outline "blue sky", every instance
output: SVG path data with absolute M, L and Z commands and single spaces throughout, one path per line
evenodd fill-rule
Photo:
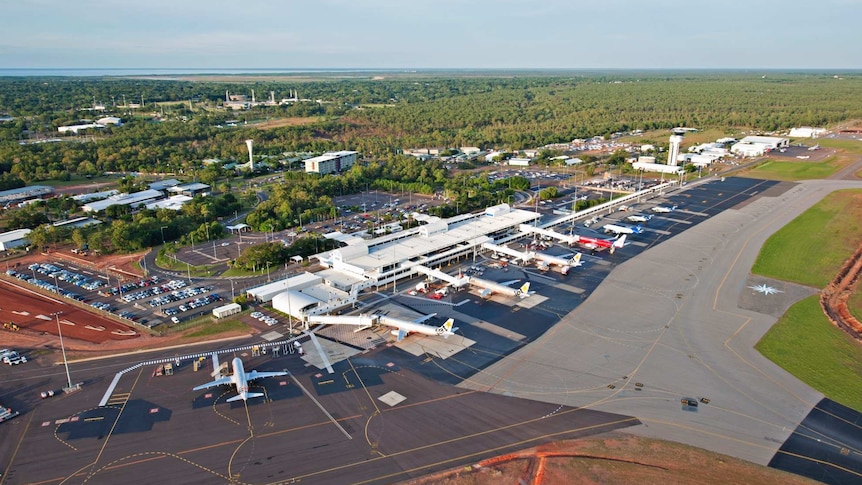
M 862 0 L 725 0 L 721 2 L 662 0 L 243 0 L 19 0 L 3 3 L 4 28 L 0 40 L 0 68 L 518 68 L 793 68 L 862 69 Z

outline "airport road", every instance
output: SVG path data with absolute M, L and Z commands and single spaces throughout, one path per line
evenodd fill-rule
M 628 430 L 645 436 L 678 441 L 766 465 L 822 396 L 760 355 L 753 346 L 775 321 L 775 315 L 739 308 L 739 300 L 782 298 L 783 294 L 750 296 L 749 271 L 765 239 L 833 190 L 862 187 L 862 183 L 847 181 L 807 181 L 796 185 L 785 184 L 782 190 L 767 190 L 729 210 L 725 210 L 618 266 L 588 299 L 537 340 L 465 380 L 461 386 L 572 406 L 579 406 L 635 416 L 644 424 Z M 695 408 L 681 405 L 682 397 L 710 399 Z

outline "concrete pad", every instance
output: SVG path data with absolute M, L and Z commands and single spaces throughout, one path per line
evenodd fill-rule
M 522 341 L 526 339 L 526 336 L 483 320 L 466 318 L 462 320 L 472 326 L 496 335 L 515 341 Z
M 361 352 L 361 351 L 352 347 L 335 342 L 325 338 L 317 338 L 319 343 L 330 364 L 335 364 L 355 355 Z M 301 358 L 318 369 L 326 369 L 327 366 L 323 359 L 316 350 L 310 350 L 306 349 L 306 353 Z
M 585 292 L 585 290 L 571 285 L 565 284 L 556 284 L 555 287 L 562 290 L 577 294 L 581 294 Z
M 459 335 L 452 336 L 447 339 L 435 336 L 413 335 L 399 342 L 397 342 L 393 345 L 415 356 L 419 356 L 429 354 L 444 360 L 474 345 L 477 342 Z
M 284 335 L 276 331 L 271 331 L 261 335 L 261 339 L 262 338 L 267 341 L 273 341 L 281 339 Z
M 407 398 L 394 391 L 391 391 L 379 397 L 378 400 L 392 407 L 406 400 Z
M 515 297 L 515 306 L 527 309 L 532 308 L 548 300 L 548 298 L 538 294 L 534 294 L 526 298 Z

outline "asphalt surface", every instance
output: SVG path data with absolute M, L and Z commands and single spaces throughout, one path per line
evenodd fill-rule
M 391 346 L 379 348 L 334 365 L 335 374 L 315 370 L 293 355 L 275 358 L 243 356 L 247 369 L 289 369 L 294 377 L 257 381 L 251 390 L 264 389 L 268 399 L 227 405 L 230 388 L 194 393 L 190 388 L 207 380 L 209 371 L 194 373 L 188 361 L 172 376 L 152 377 L 152 365 L 123 377 L 106 408 L 94 408 L 115 372 L 145 359 L 135 356 L 72 364 L 73 382 L 84 381 L 83 391 L 40 401 L 38 391 L 60 388 L 66 379 L 62 367 L 3 367 L 0 371 L 0 402 L 24 413 L 3 426 L 0 448 L 4 483 L 113 482 L 140 480 L 190 483 L 234 480 L 245 484 L 300 480 L 313 483 L 389 483 L 544 442 L 624 428 L 633 433 L 685 443 L 818 478 L 833 472 L 834 464 L 848 467 L 848 476 L 858 478 L 859 419 L 807 421 L 823 397 L 759 355 L 752 347 L 790 303 L 811 289 L 784 285 L 781 294 L 759 295 L 750 286 L 780 284 L 750 276 L 749 270 L 764 239 L 834 189 L 862 186 L 859 182 L 816 181 L 793 184 L 734 178 L 710 179 L 633 208 L 646 214 L 655 204 L 680 206 L 676 212 L 655 215 L 620 251 L 584 255 L 584 265 L 567 275 L 514 266 L 497 270 L 481 259 L 467 264 L 483 267 L 483 278 L 512 283 L 529 280 L 536 294 L 524 300 L 497 297 L 485 301 L 472 291 L 456 292 L 439 301 L 420 296 L 368 295 L 363 312 L 382 302 L 457 320 L 461 334 L 477 343 L 444 360 L 429 354 L 416 357 Z M 574 233 L 596 236 L 601 225 L 623 219 L 628 213 L 607 214 L 593 227 L 574 226 Z M 393 390 L 407 399 L 391 408 L 377 399 Z M 191 352 L 183 348 L 151 355 L 168 357 Z M 819 404 L 826 414 L 844 416 L 833 406 Z M 697 406 L 681 405 L 681 398 L 703 399 Z M 558 255 L 572 250 L 555 246 L 545 251 Z
M 678 441 L 766 465 L 823 396 L 809 388 L 753 350 L 753 346 L 775 321 L 776 304 L 768 300 L 786 296 L 752 294 L 749 270 L 766 238 L 834 189 L 862 187 L 862 182 L 814 181 L 794 185 L 728 177 L 723 183 L 718 178 L 669 196 L 661 205 L 680 205 L 676 212 L 656 215 L 646 226 L 651 230 L 632 237 L 632 244 L 617 252 L 642 253 L 618 266 L 589 297 L 533 343 L 525 346 L 470 376 L 459 386 L 573 406 L 634 415 L 644 424 L 628 431 L 646 436 Z M 708 400 L 696 407 L 680 405 L 683 397 Z M 669 239 L 653 239 L 656 229 L 677 235 Z M 860 429 L 854 425 L 851 431 L 858 435 Z M 766 302 L 758 308 L 757 298 Z
M 278 483 L 390 483 L 473 462 L 524 447 L 605 432 L 638 424 L 632 417 L 464 390 L 437 382 L 392 363 L 381 353 L 370 353 L 337 364 L 332 375 L 309 368 L 296 354 L 275 357 L 242 355 L 247 369 L 288 370 L 294 375 L 252 382 L 250 391 L 266 393 L 266 398 L 226 404 L 225 399 L 236 394 L 228 386 L 194 393 L 191 388 L 209 380 L 210 365 L 195 373 L 187 360 L 170 375 L 153 376 L 154 366 L 146 366 L 123 377 L 106 407 L 94 407 L 114 372 L 144 358 L 138 355 L 73 364 L 72 375 L 86 383 L 81 391 L 38 401 L 38 391 L 58 387 L 65 381 L 62 369 L 24 369 L 4 374 L 2 401 L 26 412 L 3 426 L 0 454 L 3 458 L 3 483 Z M 394 392 L 404 400 L 391 407 L 378 398 Z

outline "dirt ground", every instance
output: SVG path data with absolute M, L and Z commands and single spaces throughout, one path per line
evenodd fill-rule
M 320 121 L 322 117 L 291 117 L 289 118 L 282 118 L 272 119 L 260 124 L 255 125 L 255 128 L 262 129 L 269 129 L 290 126 L 299 126 L 314 123 Z
M 579 440 L 557 442 L 485 460 L 473 465 L 427 476 L 401 483 L 405 485 L 494 485 L 502 483 L 543 485 L 570 484 L 658 484 L 662 483 L 733 484 L 775 484 L 790 485 L 819 483 L 809 479 L 728 456 L 673 442 L 650 439 L 619 433 L 610 434 Z
M 140 337 L 140 332 L 118 322 L 84 310 L 60 299 L 51 298 L 21 284 L 3 280 L 0 284 L 0 316 L 4 323 L 12 322 L 18 325 L 21 331 L 42 334 L 58 335 L 57 318 L 61 326 L 64 338 L 77 339 L 92 343 L 103 343 L 114 340 L 126 340 Z M 63 312 L 56 318 L 51 314 L 56 312 Z

